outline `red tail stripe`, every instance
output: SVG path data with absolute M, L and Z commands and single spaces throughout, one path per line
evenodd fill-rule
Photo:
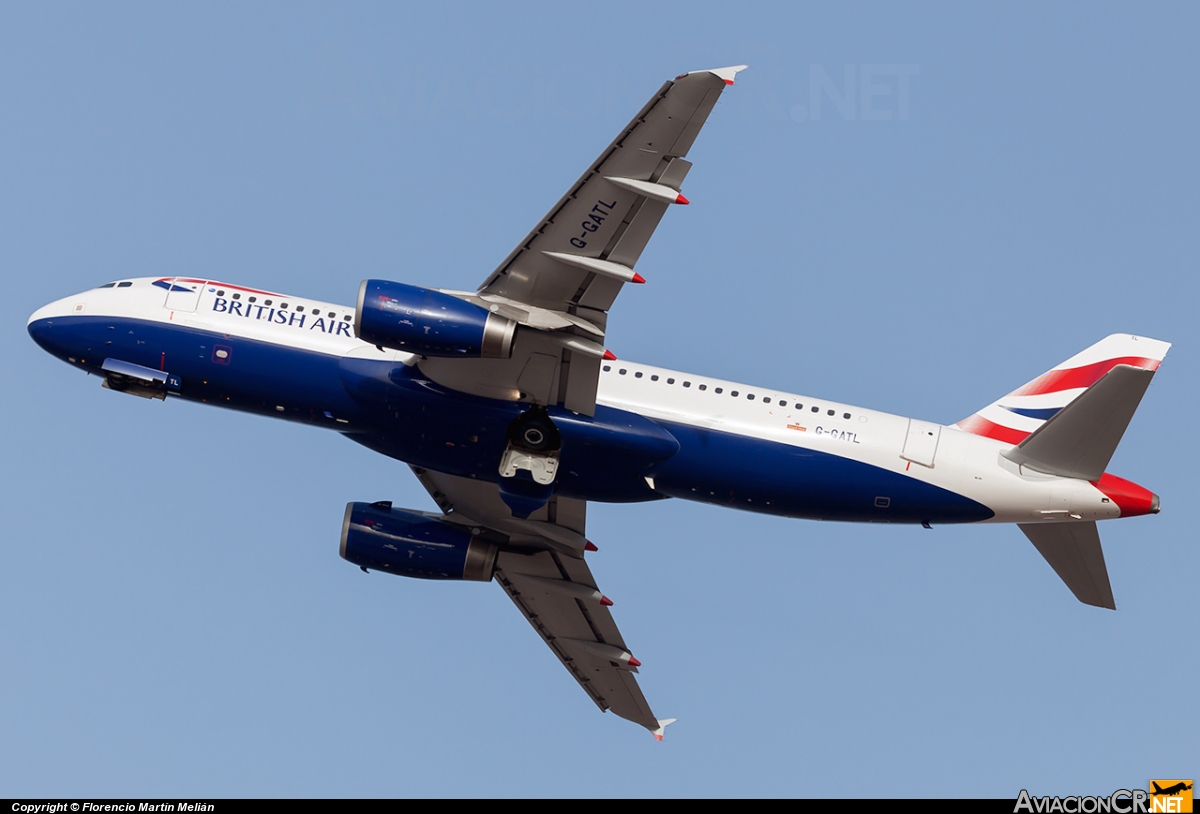
M 1090 387 L 1117 365 L 1126 365 L 1156 371 L 1160 364 L 1158 360 L 1141 357 L 1119 357 L 1075 368 L 1049 371 L 1010 394 L 1014 396 L 1036 395 Z
M 963 431 L 1015 445 L 1024 440 L 1030 433 L 996 424 L 976 414 L 960 422 L 956 425 Z

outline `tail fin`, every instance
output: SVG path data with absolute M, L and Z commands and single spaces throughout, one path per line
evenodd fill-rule
M 1122 365 L 1153 372 L 1157 369 L 1170 347 L 1169 343 L 1147 338 L 1114 333 L 957 424 L 964 431 L 998 440 L 1010 444 L 1019 444 L 1103 378 L 1117 366 Z

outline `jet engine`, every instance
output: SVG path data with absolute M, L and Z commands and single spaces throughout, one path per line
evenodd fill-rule
M 471 528 L 457 525 L 428 515 L 392 508 L 388 502 L 370 504 L 355 502 L 347 505 L 341 537 L 340 554 L 346 560 L 363 568 L 405 576 L 429 579 L 490 581 L 494 572 L 497 546 L 473 533 Z
M 507 358 L 511 356 L 516 323 L 477 305 L 438 291 L 382 280 L 364 280 L 360 287 L 356 308 L 355 331 L 360 339 L 379 346 L 431 357 L 464 357 Z

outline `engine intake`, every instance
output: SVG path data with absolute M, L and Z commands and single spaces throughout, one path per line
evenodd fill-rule
M 490 581 L 494 572 L 497 546 L 473 534 L 470 529 L 421 514 L 374 504 L 355 502 L 347 505 L 341 537 L 340 553 L 343 558 L 360 567 L 405 576 L 428 579 Z
M 434 290 L 382 280 L 364 280 L 360 287 L 356 308 L 355 331 L 358 338 L 376 345 L 426 356 L 504 358 L 511 356 L 516 323 L 474 304 Z

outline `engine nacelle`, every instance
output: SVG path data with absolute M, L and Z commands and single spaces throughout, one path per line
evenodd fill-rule
M 343 558 L 360 567 L 405 576 L 430 579 L 490 581 L 494 573 L 497 548 L 495 544 L 472 534 L 471 529 L 413 512 L 389 508 L 391 504 L 371 504 L 354 502 L 347 505 L 341 537 L 340 553 Z
M 426 356 L 504 358 L 511 356 L 516 323 L 474 304 L 434 290 L 382 280 L 364 280 L 360 287 L 356 308 L 355 331 L 358 338 L 376 345 Z

